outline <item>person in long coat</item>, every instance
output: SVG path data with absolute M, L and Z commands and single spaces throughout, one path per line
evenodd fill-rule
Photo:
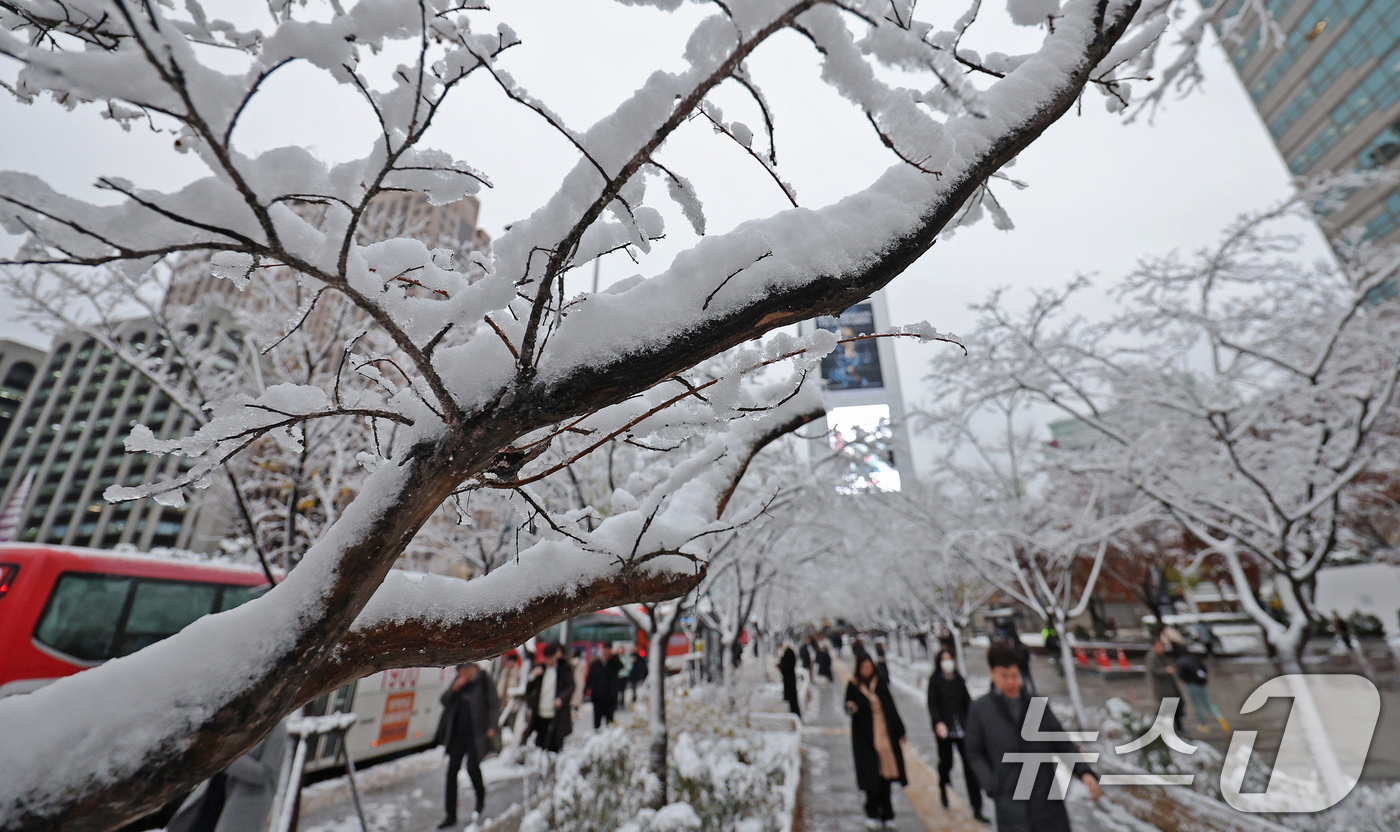
M 1069 818 L 1063 800 L 1049 799 L 1055 765 L 1007 761 L 1005 754 L 1071 754 L 1080 750 L 1068 740 L 1025 740 L 1022 735 L 1022 727 L 1031 705 L 1031 695 L 1022 682 L 1015 645 L 1005 641 L 997 641 L 987 650 L 993 685 L 992 691 L 975 701 L 969 709 L 965 750 L 981 787 L 995 801 L 997 832 L 1070 832 Z M 1074 763 L 1073 774 L 1084 782 L 1092 799 L 1098 800 L 1101 795 L 1097 777 L 1085 763 Z M 1037 765 L 1036 777 L 1028 799 L 1014 798 L 1023 765 Z M 1038 729 L 1042 732 L 1062 732 L 1063 728 L 1047 704 Z
M 1144 664 L 1145 670 L 1151 682 L 1153 695 L 1159 702 L 1170 697 L 1177 700 L 1177 706 L 1174 718 L 1174 726 L 1179 736 L 1183 731 L 1184 709 L 1181 704 L 1181 692 L 1176 681 L 1173 662 L 1167 652 L 1167 646 L 1163 640 L 1159 638 L 1146 655 Z
M 649 671 L 649 662 L 645 652 L 639 650 L 634 655 L 632 664 L 627 677 L 627 683 L 631 690 L 634 707 L 637 699 L 638 688 L 642 686 L 646 679 Z
M 537 747 L 552 752 L 560 752 L 565 739 L 572 731 L 571 704 L 576 685 L 573 669 L 564 657 L 563 647 L 558 642 L 549 642 L 542 649 L 541 662 L 532 669 L 525 692 L 526 704 L 531 716 L 527 734 L 534 734 Z
M 270 821 L 283 763 L 289 744 L 285 721 L 278 723 L 266 737 L 222 771 L 202 784 L 185 800 L 167 825 L 168 832 L 242 832 L 246 830 L 266 828 Z
M 982 792 L 975 773 L 969 763 L 965 743 L 967 717 L 971 699 L 965 680 L 957 670 L 955 658 L 951 652 L 944 650 L 940 653 L 938 665 L 929 680 L 927 695 L 927 706 L 936 737 L 939 759 L 939 787 L 942 806 L 948 808 L 947 788 L 951 780 L 954 749 L 961 755 L 968 792 L 969 804 L 978 820 L 987 822 L 982 813 Z
M 857 672 L 848 683 L 845 695 L 845 708 L 851 716 L 852 748 L 858 786 L 866 795 L 865 810 L 869 826 L 884 826 L 894 819 L 891 795 L 892 783 L 908 784 L 901 744 L 905 729 L 888 685 L 879 677 L 873 658 L 864 654 L 857 664 Z
M 832 661 L 830 651 L 818 643 L 816 650 L 815 661 L 818 675 L 829 682 L 833 680 Z
M 782 681 L 784 698 L 792 713 L 800 718 L 801 714 L 796 674 L 797 658 L 795 653 L 790 644 L 784 646 L 783 652 L 778 662 L 778 668 Z
M 475 794 L 475 812 L 478 816 L 484 807 L 487 792 L 479 763 L 492 751 L 492 741 L 496 734 L 501 706 L 496 686 L 473 662 L 457 666 L 457 676 L 441 697 L 443 711 L 436 733 L 437 742 L 445 746 L 448 758 L 444 795 L 445 817 L 439 828 L 447 828 L 457 824 L 457 776 L 464 763 Z
M 619 684 L 618 673 L 620 662 L 613 654 L 611 647 L 605 646 L 589 665 L 585 683 L 585 694 L 593 704 L 594 722 L 594 729 L 597 730 L 603 722 L 613 723 L 616 708 Z

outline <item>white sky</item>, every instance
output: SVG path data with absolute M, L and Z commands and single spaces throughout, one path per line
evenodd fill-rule
M 1021 192 L 1004 183 L 994 190 L 1018 227 L 998 232 L 986 221 L 941 242 L 888 289 L 893 324 L 927 320 L 942 330 L 966 331 L 972 318 L 966 307 L 997 286 L 1028 287 L 1060 284 L 1080 273 L 1120 276 L 1143 255 L 1199 249 L 1241 211 L 1263 207 L 1287 194 L 1290 178 L 1247 97 L 1218 49 L 1204 49 L 1207 87 L 1159 113 L 1154 123 L 1127 124 L 1106 112 L 1099 94 L 1086 95 L 1082 114 L 1066 116 L 1023 154 L 1009 173 L 1031 185 Z M 714 7 L 688 6 L 675 16 L 596 0 L 499 0 L 477 30 L 489 32 L 497 18 L 509 20 L 523 40 L 504 65 L 517 79 L 579 130 L 607 112 L 653 70 L 678 68 L 688 27 Z M 775 108 L 779 169 L 805 207 L 819 207 L 863 187 L 896 160 L 878 141 L 862 117 L 817 80 L 817 62 L 809 45 L 792 34 L 764 47 L 749 66 Z M 70 113 L 48 102 L 25 106 L 0 98 L 0 168 L 39 173 L 63 191 L 100 200 L 88 186 L 100 175 L 122 175 L 143 187 L 172 188 L 203 173 L 194 158 L 171 151 L 171 136 L 122 131 L 87 108 Z M 427 144 L 448 150 L 490 175 L 496 187 L 481 194 L 483 227 L 493 236 L 543 203 L 578 156 L 533 113 L 512 105 L 485 76 L 469 81 L 443 113 Z M 305 145 L 330 162 L 362 155 L 376 126 L 366 105 L 313 70 L 290 68 L 274 76 L 263 99 L 248 110 L 236 136 L 245 154 L 291 144 Z M 741 150 L 700 123 L 691 123 L 669 143 L 660 160 L 697 183 L 713 234 L 787 206 L 779 189 Z M 604 260 L 602 282 L 659 271 L 695 238 L 678 212 L 660 199 L 669 235 L 639 266 L 619 254 Z M 1012 27 L 988 11 L 964 43 L 975 48 L 1013 52 L 1034 48 L 1040 33 Z M 926 361 L 938 347 L 901 342 L 896 347 L 907 402 L 921 400 Z M 726 89 L 715 98 L 730 119 L 740 117 L 758 132 L 757 107 Z M 43 337 L 21 321 L 3 320 L 0 335 L 36 343 Z M 211 18 L 229 3 L 207 2 Z

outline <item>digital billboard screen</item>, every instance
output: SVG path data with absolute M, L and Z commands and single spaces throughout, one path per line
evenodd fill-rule
M 822 360 L 821 373 L 828 390 L 880 389 L 884 386 L 876 339 L 867 339 L 840 344 Z M 815 322 L 818 328 L 835 333 L 841 339 L 874 334 L 876 330 L 872 303 L 865 302 L 852 306 L 839 316 L 819 316 Z

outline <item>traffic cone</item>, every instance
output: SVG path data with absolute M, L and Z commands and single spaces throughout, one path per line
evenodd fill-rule
M 1089 660 L 1085 650 L 1081 647 L 1075 647 L 1074 650 L 1076 664 L 1080 666 L 1087 667 L 1089 666 Z
M 1122 648 L 1118 648 L 1117 653 L 1117 663 L 1120 668 L 1129 668 L 1129 664 L 1126 658 L 1125 652 Z
M 1111 667 L 1111 663 L 1108 657 L 1107 651 L 1104 648 L 1100 647 L 1095 649 L 1095 660 L 1098 665 L 1103 668 L 1107 668 Z

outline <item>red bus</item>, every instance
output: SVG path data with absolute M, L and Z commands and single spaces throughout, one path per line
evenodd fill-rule
M 32 691 L 56 679 L 131 653 L 175 633 L 202 616 L 236 607 L 270 589 L 265 575 L 259 568 L 122 552 L 30 544 L 0 543 L 0 697 Z
M 257 567 L 112 551 L 30 544 L 0 543 L 0 697 L 31 692 L 55 680 L 134 652 L 175 633 L 204 615 L 231 609 L 269 590 L 265 574 Z M 353 710 L 360 718 L 347 734 L 347 741 L 357 762 L 430 745 L 441 711 L 439 696 L 455 677 L 455 668 L 398 668 L 374 674 L 309 702 L 313 715 Z M 340 738 L 324 735 L 308 752 L 307 772 L 337 766 Z

